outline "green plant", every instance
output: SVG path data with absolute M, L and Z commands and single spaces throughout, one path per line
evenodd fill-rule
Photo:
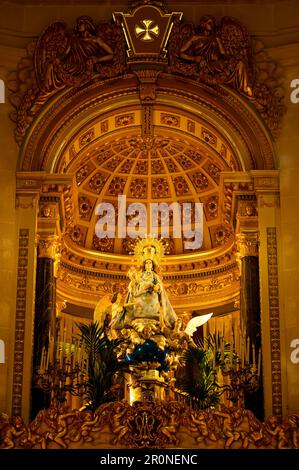
M 110 340 L 106 335 L 104 327 L 100 327 L 98 322 L 92 322 L 88 325 L 81 323 L 77 325 L 80 331 L 80 341 L 86 353 L 88 360 L 88 381 L 86 385 L 86 392 L 85 397 L 88 403 L 88 407 L 94 411 L 102 404 L 117 399 L 114 388 L 115 378 L 122 372 L 127 371 L 127 366 L 124 361 L 120 361 L 117 356 L 116 350 L 123 340 L 117 339 Z
M 180 391 L 185 393 L 192 401 L 193 407 L 200 409 L 204 409 L 216 406 L 220 400 L 219 386 L 215 372 L 220 368 L 221 362 L 221 353 L 219 347 L 219 338 L 214 335 L 209 335 L 203 340 L 195 338 L 194 341 L 195 347 L 191 347 L 185 351 L 182 356 L 182 360 L 184 367 L 182 371 L 182 375 L 176 380 L 176 386 Z M 227 360 L 229 345 L 227 344 L 224 349 L 224 360 Z

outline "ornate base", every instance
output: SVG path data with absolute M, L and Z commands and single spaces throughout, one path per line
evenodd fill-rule
M 129 378 L 128 396 L 126 397 L 130 404 L 132 404 L 137 401 L 143 402 L 158 401 L 163 401 L 168 399 L 170 391 L 168 385 L 165 381 L 164 377 L 160 375 L 159 371 L 157 369 L 147 368 L 141 365 L 142 366 L 132 366 L 133 374 Z
M 84 411 L 51 408 L 39 412 L 35 420 L 26 427 L 21 417 L 13 417 L 10 421 L 6 415 L 0 415 L 0 448 L 74 448 L 179 448 L 183 449 L 222 448 L 273 448 L 288 448 L 297 449 L 299 438 L 299 415 L 291 415 L 280 421 L 277 417 L 270 417 L 265 423 L 259 422 L 250 411 L 240 408 L 227 408 L 223 406 L 218 409 L 195 411 L 176 401 L 160 402 L 136 402 L 132 405 L 125 401 L 103 404 L 95 413 Z

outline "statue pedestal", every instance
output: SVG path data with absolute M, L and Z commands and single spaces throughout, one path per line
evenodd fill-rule
M 130 404 L 131 404 L 137 401 L 149 402 L 150 401 L 163 401 L 169 399 L 169 385 L 165 381 L 164 377 L 162 377 L 157 369 L 140 368 L 142 366 L 131 366 L 132 374 L 128 374 L 127 380 L 129 385 L 127 390 L 126 397 Z

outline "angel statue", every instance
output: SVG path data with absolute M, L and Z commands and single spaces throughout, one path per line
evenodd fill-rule
M 193 30 L 193 33 L 182 45 L 179 52 L 179 57 L 184 60 L 198 64 L 198 72 L 201 79 L 209 83 L 231 84 L 235 88 L 244 93 L 248 96 L 252 97 L 252 89 L 249 83 L 249 66 L 248 62 L 249 52 L 249 38 L 243 26 L 237 21 L 227 17 L 223 18 L 218 31 L 215 18 L 211 15 L 206 15 L 201 18 L 198 32 Z
M 66 29 L 66 25 L 62 22 L 56 22 L 49 26 L 38 41 L 35 52 L 35 69 L 39 87 L 44 92 L 51 92 L 66 85 L 74 85 L 78 84 L 84 80 L 91 78 L 93 72 L 98 70 L 98 64 L 111 61 L 114 55 L 112 48 L 101 37 L 98 30 L 89 16 L 81 16 L 77 20 L 73 34 L 69 34 Z
M 93 321 L 98 323 L 99 327 L 103 327 L 109 339 L 114 339 L 118 336 L 115 332 L 114 325 L 123 310 L 123 299 L 121 293 L 114 293 L 112 296 L 108 294 L 100 299 L 96 305 L 94 310 Z

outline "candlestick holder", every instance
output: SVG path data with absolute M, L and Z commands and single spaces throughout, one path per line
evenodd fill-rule
M 242 362 L 239 357 L 235 357 L 233 362 L 230 365 L 225 362 L 221 362 L 220 367 L 221 373 L 224 378 L 228 377 L 230 383 L 227 383 L 220 385 L 216 379 L 218 372 L 214 370 L 214 375 L 215 379 L 214 382 L 219 392 L 220 397 L 223 393 L 227 393 L 227 399 L 235 404 L 244 397 L 244 392 L 253 393 L 260 389 L 261 383 L 259 371 L 254 364 L 250 364 L 249 362 Z
M 68 358 L 64 357 L 62 358 L 58 358 L 51 362 L 48 362 L 47 366 L 38 369 L 35 373 L 35 377 L 34 384 L 40 388 L 44 393 L 50 395 L 50 404 L 59 403 L 64 403 L 67 399 L 67 395 L 68 393 L 74 396 L 83 397 L 86 392 L 86 387 L 88 380 L 88 376 L 86 373 L 86 367 L 82 369 L 82 364 L 78 363 L 79 362 L 74 363 L 73 358 Z

